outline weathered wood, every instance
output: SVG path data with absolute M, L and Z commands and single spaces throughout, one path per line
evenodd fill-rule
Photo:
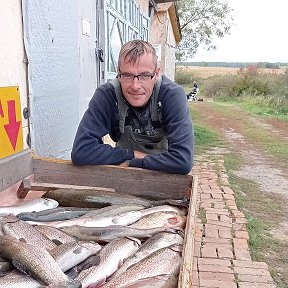
M 31 182 L 30 179 L 23 179 L 17 191 L 17 197 L 20 198 L 25 198 L 29 191 L 47 191 L 59 189 L 75 189 L 82 190 L 80 189 L 91 190 L 98 190 L 111 192 L 115 192 L 115 189 L 102 187 L 87 186 L 71 185 L 63 184 L 47 183 L 43 183 Z
M 127 193 L 133 195 L 147 197 L 154 199 L 160 199 L 167 198 L 167 194 L 170 198 L 177 199 L 190 196 L 189 187 L 191 187 L 193 177 L 190 175 L 185 175 L 171 174 L 143 169 L 122 167 L 110 165 L 97 165 L 75 166 L 69 161 L 56 161 L 49 159 L 34 159 L 33 163 L 34 181 L 36 182 L 65 184 L 70 185 L 78 185 L 104 187 L 111 188 L 120 193 Z
M 32 157 L 29 149 L 28 149 L 21 152 L 5 158 L 4 159 L 0 159 L 0 191 L 2 191 L 20 181 L 24 178 L 32 174 Z
M 194 254 L 195 236 L 194 238 L 195 232 L 196 209 L 197 201 L 197 194 L 198 184 L 197 177 L 194 177 L 193 180 L 190 200 L 188 213 L 185 230 L 185 235 L 182 256 L 182 264 L 180 270 L 179 278 L 178 283 L 178 288 L 192 288 L 192 276 L 193 266 Z

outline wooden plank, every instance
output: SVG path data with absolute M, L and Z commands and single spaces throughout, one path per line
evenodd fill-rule
M 4 159 L 0 159 L 0 192 L 20 181 L 24 178 L 32 174 L 32 157 L 30 153 L 30 149 L 28 149 L 21 152 L 5 158 Z
M 180 270 L 179 278 L 178 283 L 178 288 L 192 288 L 192 276 L 194 255 L 195 235 L 196 208 L 197 204 L 197 196 L 198 182 L 197 177 L 194 176 L 193 179 L 192 188 L 189 207 L 187 220 L 185 230 L 185 235 L 183 248 L 182 259 L 182 264 Z
M 110 165 L 99 165 L 75 166 L 68 161 L 58 161 L 43 159 L 34 159 L 33 162 L 34 181 L 37 182 L 65 184 L 70 185 L 79 185 L 103 187 L 111 188 L 120 193 L 127 193 L 133 195 L 147 197 L 151 199 L 162 199 L 167 197 L 177 199 L 190 196 L 190 192 L 188 187 L 191 187 L 193 177 L 190 175 L 185 175 L 171 174 L 143 169 L 135 168 L 128 168 Z
M 102 187 L 89 186 L 71 185 L 62 184 L 46 183 L 42 183 L 32 182 L 30 185 L 30 190 L 37 191 L 47 191 L 59 189 L 71 189 L 84 190 L 82 189 L 89 190 L 98 190 L 111 192 L 115 192 L 115 189 Z

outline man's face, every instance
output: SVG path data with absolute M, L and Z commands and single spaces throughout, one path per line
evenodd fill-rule
M 159 76 L 159 68 L 155 69 L 155 64 L 151 54 L 143 54 L 136 63 L 132 63 L 122 60 L 120 61 L 119 70 L 119 75 L 123 75 L 118 78 L 120 82 L 122 88 L 122 92 L 125 98 L 132 106 L 136 107 L 140 107 L 145 106 L 148 102 L 152 94 L 155 82 L 156 82 Z M 143 77 L 140 76 L 140 80 L 135 76 L 133 80 L 133 75 L 143 75 Z

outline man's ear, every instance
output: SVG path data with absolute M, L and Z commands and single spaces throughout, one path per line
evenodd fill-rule
M 158 79 L 160 74 L 160 67 L 157 67 L 155 71 L 155 83 Z

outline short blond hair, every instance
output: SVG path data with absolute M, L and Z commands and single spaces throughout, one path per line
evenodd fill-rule
M 118 63 L 118 69 L 120 66 L 120 64 L 122 60 L 126 61 L 129 63 L 135 64 L 140 57 L 145 54 L 151 54 L 153 59 L 153 61 L 155 64 L 155 70 L 157 67 L 157 56 L 155 48 L 148 42 L 143 40 L 131 40 L 133 41 L 126 42 L 122 47 L 119 54 Z

